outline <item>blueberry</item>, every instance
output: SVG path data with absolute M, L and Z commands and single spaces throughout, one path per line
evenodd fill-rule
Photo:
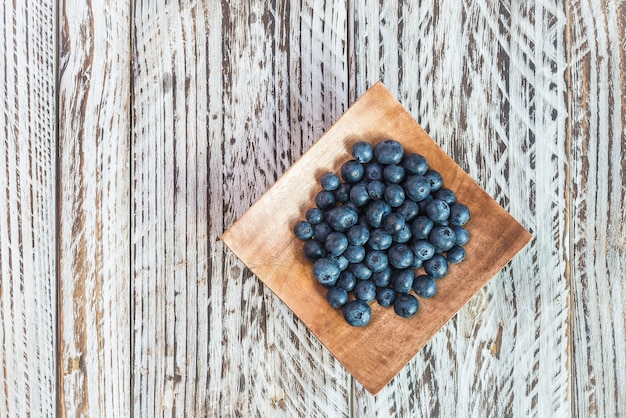
M 443 180 L 439 172 L 438 172 L 434 170 L 428 170 L 424 175 L 424 176 L 428 181 L 430 185 L 431 191 L 434 192 L 440 189 L 441 188 L 443 184 Z
M 413 269 L 407 268 L 408 269 L 396 270 L 392 272 L 391 281 L 392 288 L 398 293 L 408 293 L 411 289 L 415 276 Z
M 423 240 L 416 240 L 411 244 L 411 248 L 414 254 L 415 258 L 419 259 L 423 261 L 427 260 L 433 257 L 435 253 L 435 247 L 427 240 L 421 239 Z
M 328 172 L 321 177 L 320 182 L 321 185 L 323 189 L 328 191 L 332 191 L 338 188 L 340 184 L 340 180 L 338 176 L 332 172 Z
M 399 243 L 406 243 L 410 241 L 412 237 L 412 234 L 410 229 L 410 225 L 405 223 L 405 225 L 398 231 L 392 234 L 392 238 L 394 242 Z
M 384 192 L 384 196 L 385 200 L 390 206 L 395 208 L 400 206 L 404 202 L 406 197 L 404 188 L 397 184 L 391 184 L 387 186 Z
M 351 185 L 347 183 L 341 183 L 337 189 L 333 191 L 334 196 L 336 201 L 339 202 L 347 202 L 349 199 L 349 194 L 351 189 Z
M 419 212 L 419 207 L 417 203 L 413 200 L 407 199 L 397 208 L 397 212 L 404 217 L 407 222 L 411 221 L 418 216 Z
M 377 143 L 374 147 L 373 151 L 374 157 L 378 163 L 383 164 L 398 164 L 402 160 L 404 151 L 402 144 L 397 141 L 391 139 L 387 139 Z
M 323 219 L 323 212 L 321 209 L 317 208 L 311 208 L 306 211 L 306 220 L 312 225 L 316 225 L 322 221 Z
M 354 264 L 350 264 L 349 269 L 349 271 L 353 274 L 356 279 L 363 280 L 368 280 L 372 275 L 372 271 L 362 262 Z
M 358 220 L 358 214 L 356 210 L 352 207 L 346 204 L 333 208 L 327 212 L 327 222 L 335 231 L 344 232 L 348 231 L 352 227 L 357 224 Z
M 356 205 L 357 207 L 365 205 L 370 199 L 367 183 L 358 183 L 353 185 L 350 191 L 350 201 Z
M 370 237 L 370 232 L 367 226 L 358 224 L 351 227 L 347 232 L 347 237 L 350 244 L 355 245 L 365 245 L 368 241 Z
M 342 165 L 340 170 L 341 176 L 345 182 L 350 183 L 355 183 L 361 180 L 364 173 L 364 169 L 362 164 L 355 160 L 349 160 Z
M 457 264 L 463 261 L 465 257 L 465 250 L 460 246 L 455 245 L 450 249 L 447 251 L 446 256 L 447 261 L 452 264 Z
M 325 241 L 329 233 L 333 232 L 333 228 L 326 222 L 321 222 L 315 226 L 314 233 L 315 238 L 320 241 L 323 242 Z
M 346 259 L 351 263 L 358 263 L 363 261 L 366 252 L 364 247 L 359 245 L 349 245 L 343 254 Z
M 424 239 L 428 237 L 430 233 L 434 226 L 434 222 L 426 216 L 419 216 L 415 218 L 411 224 L 411 232 L 414 238 L 419 239 Z
M 431 192 L 431 188 L 430 184 L 426 178 L 422 176 L 416 175 L 411 175 L 407 177 L 404 183 L 404 189 L 407 197 L 412 200 L 416 202 L 420 202 L 427 198 Z
M 425 214 L 425 210 L 426 206 L 429 202 L 433 200 L 433 198 L 432 194 L 428 194 L 424 199 L 418 202 L 419 210 L 420 208 L 420 213 Z
M 339 308 L 346 304 L 349 300 L 347 291 L 341 287 L 333 286 L 327 290 L 326 298 L 329 304 L 334 308 Z
M 385 185 L 382 181 L 374 180 L 367 183 L 367 190 L 370 198 L 375 200 L 378 199 L 383 199 L 384 197 L 385 190 L 386 186 Z
M 462 245 L 466 244 L 469 240 L 469 233 L 464 227 L 460 226 L 453 226 L 452 228 L 455 234 L 456 238 L 456 245 L 462 246 Z
M 384 270 L 388 267 L 388 257 L 386 253 L 382 251 L 376 250 L 367 252 L 365 256 L 364 261 L 365 265 L 373 272 L 371 273 L 376 273 L 380 272 Z
M 423 264 L 423 260 L 420 259 L 416 257 L 414 257 L 413 262 L 411 266 L 411 268 L 415 270 L 415 269 L 419 269 Z
M 386 287 L 379 287 L 376 292 L 376 299 L 380 306 L 385 307 L 390 307 L 394 302 L 396 298 L 396 294 L 394 290 L 390 288 Z
M 385 287 L 389 285 L 391 281 L 392 271 L 391 267 L 387 267 L 379 272 L 372 273 L 371 281 L 378 287 Z
M 395 244 L 389 248 L 388 254 L 389 264 L 393 267 L 397 269 L 404 269 L 409 267 L 413 264 L 413 260 L 414 256 L 413 251 L 405 244 Z
M 341 272 L 342 272 L 347 269 L 350 263 L 348 261 L 343 255 L 336 256 L 327 254 L 326 258 L 327 258 L 333 261 L 338 265 Z
M 345 234 L 335 231 L 330 233 L 327 237 L 325 241 L 325 248 L 328 253 L 334 256 L 338 256 L 342 254 L 347 248 L 349 243 L 347 238 Z
M 454 232 L 451 227 L 436 225 L 431 231 L 429 235 L 429 240 L 436 250 L 443 251 L 447 251 L 455 245 L 456 241 L 456 237 Z
M 303 250 L 303 254 L 305 258 L 309 261 L 313 262 L 316 260 L 326 256 L 326 252 L 324 248 L 324 244 L 317 239 L 308 240 L 304 243 Z
M 421 175 L 425 174 L 428 169 L 428 164 L 426 158 L 418 154 L 414 153 L 407 153 L 404 157 L 402 161 L 402 165 L 408 173 L 413 174 Z
M 334 286 L 339 276 L 340 272 L 339 266 L 333 261 L 327 258 L 319 258 L 314 262 L 313 267 L 313 273 L 318 282 L 325 286 Z
M 376 285 L 372 282 L 368 280 L 362 280 L 358 281 L 353 290 L 353 293 L 356 299 L 362 300 L 368 302 L 373 300 L 376 296 Z
M 431 298 L 436 294 L 437 290 L 437 285 L 435 279 L 427 275 L 420 275 L 415 278 L 413 285 L 413 289 L 418 296 L 426 298 Z
M 365 166 L 364 171 L 364 178 L 368 181 L 381 181 L 384 179 L 383 174 L 383 170 L 384 170 L 383 166 L 375 162 L 370 162 Z
M 450 208 L 446 202 L 442 200 L 438 199 L 434 199 L 425 206 L 427 216 L 431 218 L 434 222 L 441 222 L 447 220 L 450 214 Z
M 349 325 L 357 327 L 361 327 L 366 325 L 370 322 L 371 316 L 371 308 L 367 302 L 358 299 L 347 303 L 343 308 L 343 314 L 344 318 Z
M 302 240 L 308 240 L 312 238 L 314 234 L 314 229 L 310 222 L 304 221 L 300 221 L 295 225 L 294 230 L 296 237 Z
M 450 224 L 455 226 L 459 226 L 463 225 L 469 221 L 470 215 L 469 209 L 464 204 L 458 203 L 454 203 L 450 208 Z
M 403 216 L 397 213 L 391 213 L 386 215 L 383 219 L 382 225 L 386 232 L 393 234 L 400 231 L 405 225 L 405 220 Z
M 368 143 L 363 141 L 359 141 L 352 146 L 352 150 L 351 154 L 355 160 L 361 163 L 365 163 L 370 161 L 373 156 L 373 150 L 372 146 Z
M 392 235 L 387 232 L 383 229 L 373 229 L 370 234 L 370 238 L 368 242 L 369 246 L 374 250 L 386 250 L 392 245 L 393 241 Z
M 353 272 L 347 271 L 349 270 L 345 270 L 340 273 L 337 283 L 335 284 L 348 292 L 352 291 L 354 287 L 356 284 L 356 279 L 352 273 Z
M 375 228 L 380 228 L 382 225 L 382 221 L 384 216 L 392 212 L 391 206 L 386 202 L 382 200 L 375 200 L 368 203 L 365 209 L 365 219 L 367 223 L 371 226 Z
M 431 259 L 425 261 L 423 266 L 426 273 L 430 276 L 436 279 L 442 278 L 447 274 L 448 270 L 448 264 L 446 260 L 443 256 L 439 254 L 435 254 Z
M 395 164 L 391 164 L 384 167 L 383 172 L 383 176 L 386 181 L 390 183 L 401 183 L 404 179 L 406 174 L 405 169 L 401 166 Z
M 315 202 L 317 207 L 323 210 L 327 210 L 332 208 L 335 204 L 335 198 L 333 192 L 325 190 L 321 190 L 315 197 Z
M 444 201 L 449 205 L 451 205 L 456 202 L 456 197 L 454 193 L 454 192 L 449 189 L 445 188 L 441 188 L 434 193 L 434 198 L 439 199 Z
M 410 318 L 416 314 L 419 308 L 419 302 L 416 297 L 410 294 L 405 293 L 397 296 L 394 302 L 394 312 L 399 316 L 405 318 Z

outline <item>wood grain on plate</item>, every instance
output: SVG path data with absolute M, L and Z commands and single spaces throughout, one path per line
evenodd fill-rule
M 222 235 L 223 240 L 265 284 L 281 298 L 367 390 L 374 394 L 384 387 L 430 338 L 530 240 L 530 234 L 489 196 L 452 160 L 431 139 L 381 83 L 377 83 L 356 102 L 259 200 Z M 393 138 L 402 142 L 408 152 L 419 152 L 428 159 L 430 167 L 441 172 L 445 186 L 455 191 L 459 201 L 465 203 L 472 213 L 472 219 L 466 226 L 472 237 L 466 247 L 466 260 L 458 266 L 452 266 L 447 277 L 440 281 L 437 297 L 422 301 L 419 314 L 408 320 L 396 316 L 391 309 L 382 309 L 374 302 L 372 322 L 365 328 L 353 328 L 345 323 L 340 310 L 331 309 L 326 302 L 324 288 L 316 282 L 311 273 L 311 265 L 301 255 L 302 245 L 293 235 L 292 228 L 308 208 L 314 206 L 314 194 L 320 189 L 315 185 L 321 173 L 328 171 L 338 172 L 341 164 L 349 158 L 350 145 L 359 140 L 366 140 L 373 143 L 385 138 Z

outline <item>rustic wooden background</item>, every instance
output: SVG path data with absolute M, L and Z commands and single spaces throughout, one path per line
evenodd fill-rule
M 104 1 L 33 0 L 5 2 L 0 6 L 0 99 L 3 103 L 0 130 L 0 416 L 178 416 L 353 416 L 626 417 L 626 32 L 626 2 L 617 0 L 457 1 L 241 0 L 225 1 L 108 0 Z M 217 239 L 372 83 L 380 79 L 450 155 L 536 238 L 427 345 L 377 397 L 367 394 L 290 311 Z

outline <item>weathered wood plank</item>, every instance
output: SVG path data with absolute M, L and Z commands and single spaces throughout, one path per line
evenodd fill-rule
M 626 283 L 623 276 L 626 271 L 626 231 L 624 211 L 626 204 L 626 56 L 626 3 L 615 1 L 599 1 L 577 0 L 569 3 L 569 49 L 571 60 L 570 72 L 571 156 L 570 173 L 572 188 L 571 274 L 572 278 L 573 400 L 575 416 L 591 417 L 626 416 Z
M 4 2 L 0 7 L 0 42 L 2 46 L 0 64 L 0 96 L 2 111 L 0 124 L 0 230 L 0 416 L 24 416 L 53 417 L 56 409 L 56 364 L 55 360 L 56 332 L 55 182 L 56 168 L 54 35 L 55 31 L 54 2 L 48 0 L 39 2 Z
M 60 287 L 59 292 L 60 317 L 59 322 L 59 391 L 60 413 L 65 416 L 128 416 L 130 412 L 130 395 L 129 222 L 130 94 L 130 6 L 127 0 L 84 3 L 70 0 L 60 3 L 59 88 L 59 264 Z
M 535 240 L 456 316 L 387 388 L 374 399 L 355 384 L 355 409 L 358 416 L 511 416 L 515 414 L 539 416 L 564 416 L 569 414 L 567 307 L 568 286 L 565 268 L 567 245 L 566 225 L 565 134 L 567 111 L 565 100 L 565 10 L 547 0 L 527 5 L 483 1 L 403 2 L 389 2 L 382 6 L 377 1 L 355 4 L 354 46 L 355 97 L 380 77 L 440 145 L 499 202 L 535 235 Z
M 344 370 L 271 292 L 267 290 L 219 240 L 223 230 L 239 217 L 345 107 L 347 71 L 345 65 L 345 3 L 303 2 L 255 2 L 237 1 L 189 5 L 169 2 L 136 2 L 134 9 L 134 129 L 132 206 L 133 329 L 133 391 L 134 413 L 138 416 L 287 416 L 348 414 L 349 377 Z M 321 28 L 329 20 L 335 24 Z

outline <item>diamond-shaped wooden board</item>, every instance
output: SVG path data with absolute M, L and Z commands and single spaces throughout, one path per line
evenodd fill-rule
M 259 279 L 273 291 L 308 327 L 359 382 L 372 394 L 378 393 L 455 314 L 505 265 L 530 241 L 531 235 L 446 154 L 381 83 L 377 83 L 349 108 L 341 118 L 250 208 L 223 234 L 222 239 Z M 392 308 L 381 308 L 374 300 L 371 304 L 373 310 L 371 323 L 362 328 L 354 328 L 346 324 L 341 311 L 333 309 L 325 300 L 325 290 L 313 277 L 310 264 L 302 255 L 302 243 L 292 233 L 295 222 L 304 219 L 305 210 L 315 206 L 314 196 L 320 190 L 319 177 L 327 171 L 339 172 L 340 166 L 350 158 L 351 144 L 363 140 L 374 143 L 387 138 L 396 139 L 404 145 L 406 151 L 419 153 L 426 157 L 430 167 L 440 172 L 446 187 L 454 191 L 458 201 L 467 205 L 471 212 L 471 221 L 466 225 L 471 237 L 465 246 L 466 258 L 460 265 L 451 265 L 447 276 L 438 281 L 438 293 L 433 299 L 420 299 L 420 310 L 413 318 L 405 319 L 395 315 Z

